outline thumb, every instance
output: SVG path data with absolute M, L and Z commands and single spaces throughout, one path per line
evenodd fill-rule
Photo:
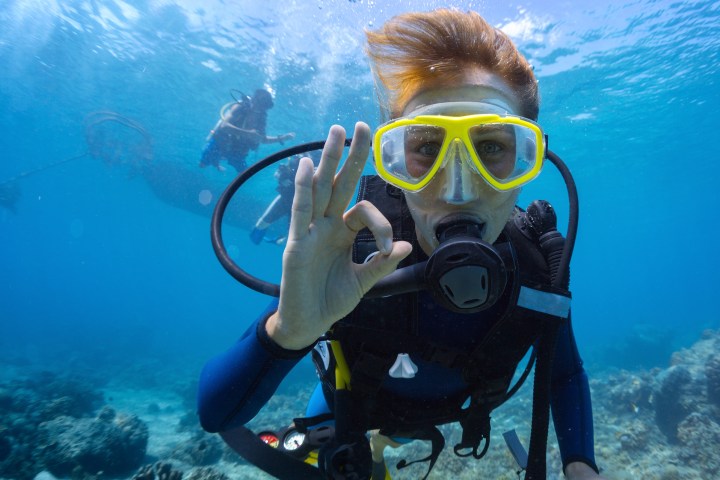
M 410 242 L 400 241 L 392 243 L 392 250 L 387 254 L 378 253 L 368 262 L 358 266 L 358 277 L 363 293 L 368 292 L 377 282 L 397 269 L 398 264 L 409 255 L 412 250 Z

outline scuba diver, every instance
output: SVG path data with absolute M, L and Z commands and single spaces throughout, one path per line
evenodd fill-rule
M 220 164 L 220 160 L 224 158 L 239 171 L 243 170 L 246 166 L 246 158 L 250 150 L 256 150 L 261 143 L 282 143 L 295 137 L 293 132 L 273 137 L 266 135 L 267 112 L 274 105 L 271 93 L 264 89 L 257 89 L 252 97 L 243 95 L 241 100 L 224 106 L 221 110 L 220 119 L 207 137 L 200 163 L 201 168 L 211 165 L 222 171 L 226 169 Z
M 331 126 L 317 171 L 307 157 L 299 162 L 288 238 L 283 257 L 281 286 L 267 291 L 278 296 L 234 345 L 205 364 L 199 381 L 198 412 L 203 429 L 217 433 L 247 460 L 279 478 L 390 479 L 382 450 L 415 440 L 431 441 L 432 453 L 425 458 L 399 462 L 398 470 L 416 462 L 428 462 L 426 479 L 446 444 L 438 425 L 458 423 L 463 435 L 452 451 L 458 456 L 479 459 L 486 453 L 490 439 L 490 414 L 516 391 L 535 363 L 531 435 L 524 479 L 544 479 L 550 406 L 565 476 L 571 480 L 602 479 L 595 461 L 590 389 L 570 323 L 569 261 L 576 229 L 569 227 L 567 240 L 557 231 L 555 214 L 549 203 L 535 200 L 525 211 L 516 206 L 520 188 L 537 177 L 546 158 L 565 166 L 547 147 L 547 138 L 538 123 L 539 93 L 533 69 L 507 36 L 475 13 L 443 9 L 395 16 L 377 31 L 367 31 L 367 50 L 388 121 L 371 134 L 368 124 L 357 122 L 346 160 L 340 163 L 347 140 L 342 126 Z M 302 417 L 280 432 L 253 433 L 244 426 L 266 404 L 288 372 L 310 352 L 320 379 Z M 360 177 L 370 151 L 378 175 Z M 513 384 L 514 372 L 526 354 L 531 356 L 519 380 Z M 359 181 L 357 202 L 348 208 Z M 572 199 L 574 190 L 562 169 Z
M 251 241 L 257 245 L 264 239 L 272 243 L 281 244 L 286 240 L 286 235 L 281 235 L 275 238 L 268 239 L 265 234 L 269 227 L 275 222 L 281 218 L 286 217 L 290 217 L 292 204 L 295 191 L 294 181 L 300 159 L 300 155 L 293 155 L 287 162 L 280 165 L 277 169 L 274 175 L 277 182 L 276 190 L 278 194 L 273 200 L 256 223 L 250 234 Z

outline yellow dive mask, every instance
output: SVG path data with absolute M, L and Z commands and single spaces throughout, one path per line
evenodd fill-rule
M 389 183 L 407 191 L 416 192 L 422 190 L 436 175 L 439 170 L 447 166 L 465 171 L 468 167 L 498 191 L 508 191 L 519 187 L 534 179 L 540 173 L 546 153 L 546 141 L 542 129 L 531 120 L 507 113 L 505 109 L 492 103 L 478 102 L 446 102 L 432 105 L 418 109 L 408 116 L 399 118 L 386 123 L 378 128 L 373 137 L 373 151 L 375 166 L 379 175 Z

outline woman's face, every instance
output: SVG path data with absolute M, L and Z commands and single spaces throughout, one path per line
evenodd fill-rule
M 427 254 L 431 253 L 439 244 L 435 234 L 438 224 L 448 217 L 460 214 L 465 217 L 471 217 L 484 225 L 482 235 L 484 241 L 491 243 L 497 239 L 512 212 L 519 193 L 519 189 L 503 192 L 495 190 L 478 174 L 462 161 L 450 162 L 436 174 L 435 178 L 420 192 L 406 192 L 407 202 L 416 225 L 416 232 L 420 245 Z M 419 108 L 446 102 L 486 102 L 509 114 L 519 114 L 519 102 L 509 86 L 498 76 L 482 69 L 467 71 L 459 83 L 443 87 L 437 87 L 425 90 L 416 95 L 403 110 L 403 115 L 408 115 Z M 458 188 L 452 185 L 459 185 L 462 192 L 458 193 Z

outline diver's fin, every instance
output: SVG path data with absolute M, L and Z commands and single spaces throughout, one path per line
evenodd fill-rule
M 253 229 L 250 234 L 250 238 L 253 243 L 257 245 L 263 240 L 265 231 L 264 229 L 254 228 Z

